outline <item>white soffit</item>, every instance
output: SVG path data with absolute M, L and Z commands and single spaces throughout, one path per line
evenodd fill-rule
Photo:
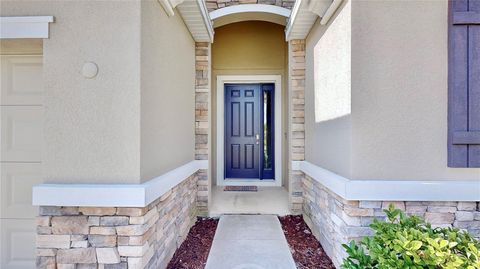
M 331 0 L 296 0 L 294 7 L 293 7 L 291 15 L 286 28 L 286 40 L 288 41 L 296 39 L 305 39 L 310 31 L 316 20 L 318 16 L 317 14 L 323 14 L 328 9 L 332 2 Z
M 0 17 L 0 39 L 25 38 L 49 38 L 49 23 L 54 22 L 54 16 L 22 16 L 20 17 Z
M 292 170 L 299 170 L 310 176 L 314 180 L 323 185 L 338 195 L 347 200 L 387 201 L 480 201 L 480 180 L 463 181 L 459 180 L 360 180 L 352 180 L 310 163 L 306 161 L 294 161 L 292 164 Z
M 193 37 L 196 42 L 213 42 L 214 31 L 212 23 L 204 0 L 185 0 L 176 6 L 176 8 L 182 17 L 186 25 Z

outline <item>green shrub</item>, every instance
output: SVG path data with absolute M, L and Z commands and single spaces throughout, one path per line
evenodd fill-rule
M 347 245 L 343 245 L 349 256 L 343 261 L 342 269 L 367 269 L 371 268 L 386 269 L 401 269 L 405 268 L 416 269 L 426 268 L 431 269 L 445 268 L 480 269 L 480 242 L 472 237 L 466 232 L 451 228 L 433 228 L 418 217 L 414 216 L 407 217 L 401 210 L 395 208 L 391 205 L 389 209 L 385 211 L 388 220 L 385 222 L 376 220 L 369 226 L 375 231 L 375 235 L 371 237 L 366 237 L 359 243 L 352 241 Z

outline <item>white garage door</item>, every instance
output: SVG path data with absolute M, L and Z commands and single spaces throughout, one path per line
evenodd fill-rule
M 1 145 L 0 217 L 0 269 L 35 268 L 35 217 L 39 210 L 31 205 L 32 186 L 42 182 L 41 161 L 41 151 L 43 143 L 43 90 L 42 67 L 42 56 L 14 55 L 1 55 L 1 95 L 0 103 L 1 133 L 0 137 Z

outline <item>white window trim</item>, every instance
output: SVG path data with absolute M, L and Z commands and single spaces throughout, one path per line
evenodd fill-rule
M 49 23 L 54 22 L 54 16 L 22 16 L 18 17 L 0 17 L 0 39 L 25 38 L 49 38 Z
M 356 180 L 349 179 L 306 161 L 292 161 L 292 170 L 298 170 L 303 172 L 319 183 L 326 187 L 341 197 L 347 200 L 374 201 L 480 201 L 480 180 L 465 181 L 457 180 Z
M 216 103 L 217 113 L 217 144 L 216 181 L 218 186 L 236 185 L 271 186 L 282 186 L 282 117 L 282 94 L 281 75 L 233 75 L 221 76 L 217 76 L 217 89 L 216 93 L 217 97 Z M 228 83 L 244 84 L 251 83 L 275 83 L 275 147 L 275 180 L 234 180 L 230 179 L 226 180 L 223 178 L 224 172 L 224 143 L 225 139 L 224 134 L 224 85 Z

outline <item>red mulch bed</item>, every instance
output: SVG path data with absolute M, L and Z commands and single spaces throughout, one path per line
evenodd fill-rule
M 198 218 L 198 219 L 194 226 L 190 230 L 186 239 L 176 251 L 173 257 L 169 263 L 166 269 L 203 269 L 205 266 L 209 252 L 210 251 L 214 236 L 218 223 L 218 219 L 204 218 Z
M 304 221 L 302 216 L 286 216 L 284 217 L 279 217 L 285 235 L 295 262 L 298 269 L 335 269 L 334 265 L 326 254 L 319 242 L 314 236 L 309 228 Z

